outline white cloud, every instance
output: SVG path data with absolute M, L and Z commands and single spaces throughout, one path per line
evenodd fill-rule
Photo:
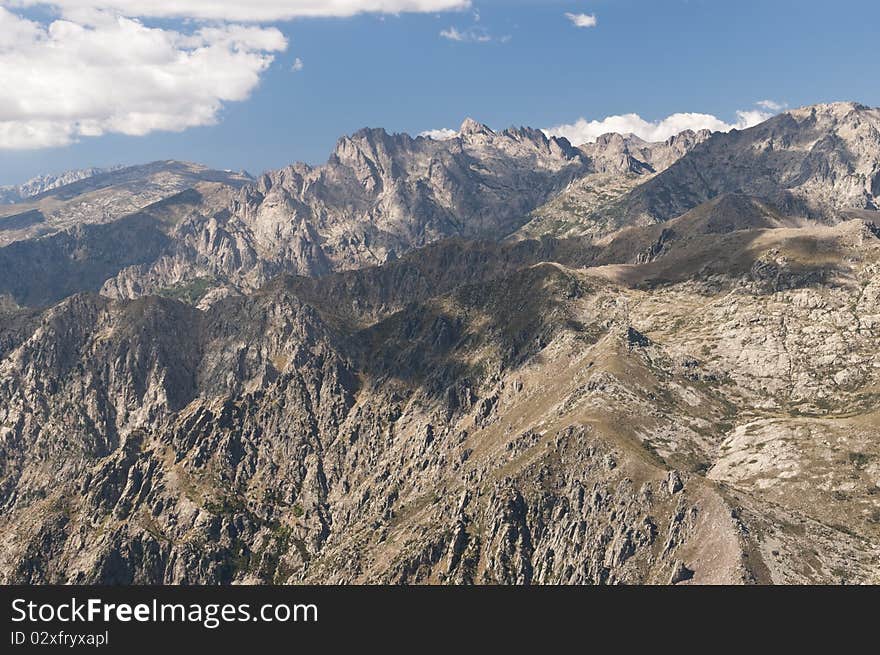
M 300 57 L 296 57 L 290 69 L 294 72 L 298 72 L 303 70 L 305 66 L 304 62 Z
M 443 38 L 454 41 L 464 41 L 465 39 L 464 34 L 454 27 L 451 27 L 440 31 L 439 35 Z
M 771 112 L 762 110 L 754 109 L 756 110 L 738 110 L 736 113 L 737 119 L 736 123 L 732 124 L 727 131 L 730 129 L 746 129 L 761 123 L 773 116 L 775 112 Z
M 769 111 L 778 112 L 784 109 L 788 106 L 787 103 L 782 103 L 772 100 L 767 99 L 765 100 L 761 100 L 756 103 L 757 106 Z
M 396 14 L 408 12 L 418 13 L 468 9 L 471 5 L 471 0 L 251 0 L 245 3 L 238 0 L 0 0 L 0 5 L 11 7 L 52 6 L 60 9 L 70 18 L 72 11 L 104 9 L 128 16 L 166 18 L 188 18 L 245 22 L 265 22 L 312 17 L 347 17 L 362 13 Z
M 174 131 L 216 123 L 224 104 L 248 99 L 277 53 L 286 49 L 286 40 L 278 28 L 240 25 L 312 17 L 347 17 L 362 13 L 391 14 L 470 9 L 472 0 L 251 0 L 245 3 L 233 0 L 0 0 L 0 150 L 63 146 L 84 137 L 113 133 L 140 135 L 159 130 Z M 53 19 L 28 20 L 14 11 L 32 7 L 48 8 Z M 160 27 L 137 19 L 185 18 L 184 28 Z M 291 68 L 302 71 L 304 63 L 298 57 Z M 474 40 L 482 40 L 477 32 L 472 33 Z
M 441 141 L 459 137 L 459 132 L 455 130 L 447 128 L 442 128 L 440 129 L 428 130 L 420 133 L 419 136 Z
M 774 113 L 756 109 L 736 111 L 737 122 L 728 123 L 713 115 L 700 113 L 677 113 L 657 121 L 648 121 L 634 113 L 610 116 L 600 120 L 587 120 L 582 118 L 571 124 L 565 124 L 544 130 L 549 136 L 558 136 L 567 138 L 572 144 L 577 145 L 594 142 L 599 136 L 612 132 L 623 134 L 631 133 L 649 142 L 662 141 L 687 129 L 696 131 L 703 129 L 725 132 L 735 129 L 746 129 L 764 121 L 771 117 Z
M 0 7 L 0 88 L 4 89 L 0 112 L 0 149 L 25 149 L 66 145 L 81 137 L 115 133 L 143 135 L 156 130 L 177 131 L 215 123 L 224 103 L 246 100 L 259 83 L 261 73 L 272 63 L 273 53 L 287 49 L 286 39 L 278 29 L 235 25 L 205 26 L 187 34 L 171 30 L 148 27 L 136 20 L 96 11 L 80 14 L 80 23 L 62 18 L 45 25 L 22 18 Z
M 597 20 L 596 16 L 582 13 L 577 14 L 573 13 L 565 13 L 565 17 L 574 25 L 579 28 L 589 28 L 597 26 Z
M 475 27 L 462 31 L 454 27 L 450 27 L 441 31 L 440 36 L 448 40 L 459 42 L 486 43 L 493 41 L 492 35 L 486 30 L 481 28 Z

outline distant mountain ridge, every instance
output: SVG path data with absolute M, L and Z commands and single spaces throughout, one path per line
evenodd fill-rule
M 214 170 L 198 164 L 172 161 L 158 161 L 147 164 L 99 171 L 58 186 L 52 186 L 13 204 L 0 205 L 0 247 L 16 242 L 29 240 L 42 236 L 55 234 L 67 229 L 113 222 L 178 193 L 205 185 L 219 185 L 233 190 L 253 181 L 245 174 Z M 40 187 L 36 184 L 31 190 L 35 191 Z
M 466 120 L 457 138 L 442 142 L 369 128 L 341 139 L 326 165 L 314 167 L 299 163 L 264 175 L 253 182 L 239 178 L 229 181 L 183 165 L 166 163 L 145 172 L 151 184 L 138 183 L 139 171 L 113 173 L 113 184 L 96 189 L 100 176 L 55 190 L 40 202 L 52 205 L 54 221 L 39 222 L 39 217 L 9 216 L 5 221 L 31 220 L 24 229 L 5 231 L 11 240 L 43 233 L 46 237 L 12 249 L 0 249 L 0 270 L 11 271 L 8 280 L 15 278 L 14 271 L 29 269 L 22 258 L 39 259 L 31 249 L 49 249 L 52 239 L 70 241 L 63 249 L 76 249 L 77 238 L 40 231 L 68 227 L 68 220 L 99 206 L 100 214 L 75 223 L 97 225 L 89 230 L 115 231 L 104 197 L 116 206 L 131 207 L 133 191 L 153 201 L 141 211 L 170 239 L 158 259 L 152 250 L 101 266 L 104 272 L 120 267 L 103 285 L 104 293 L 114 297 L 138 296 L 202 279 L 243 289 L 257 289 L 279 273 L 314 275 L 388 261 L 407 251 L 452 236 L 499 239 L 519 228 L 532 209 L 542 204 L 589 168 L 587 157 L 563 139 L 548 138 L 539 130 L 520 128 L 496 133 L 475 121 Z M 31 302 L 42 296 L 49 302 L 61 298 L 49 286 L 28 296 Z M 54 208 L 59 194 L 70 196 L 61 207 Z M 0 238 L 4 235 L 4 219 L 0 217 Z M 83 289 L 93 289 L 90 275 Z M 131 259 L 144 262 L 131 266 Z
M 392 260 L 410 250 L 450 237 L 500 239 L 512 235 L 530 220 L 530 213 L 583 177 L 599 171 L 620 177 L 637 167 L 646 171 L 675 159 L 709 135 L 687 132 L 658 145 L 627 137 L 623 147 L 612 137 L 586 150 L 575 148 L 565 139 L 547 137 L 542 131 L 529 128 L 512 128 L 497 132 L 474 120 L 466 119 L 454 138 L 441 141 L 366 128 L 340 140 L 325 166 L 297 164 L 260 176 L 254 184 L 243 187 L 230 205 L 204 206 L 178 229 L 181 237 L 172 239 L 172 247 L 157 262 L 129 267 L 105 284 L 102 292 L 112 297 L 132 297 L 184 285 L 193 279 L 212 280 L 212 284 L 240 289 L 256 289 L 281 272 L 315 276 Z
M 527 238 L 550 234 L 561 236 L 603 235 L 619 227 L 613 222 L 598 214 L 597 210 L 607 205 L 666 169 L 713 135 L 707 130 L 698 131 L 687 130 L 662 142 L 649 143 L 632 134 L 624 135 L 612 133 L 600 136 L 596 141 L 579 147 L 589 161 L 588 172 L 576 180 L 549 202 L 533 211 L 529 221 L 514 234 L 512 238 Z
M 0 290 L 28 303 L 53 302 L 76 290 L 99 290 L 112 298 L 131 298 L 172 289 L 219 289 L 220 294 L 255 291 L 280 273 L 316 276 L 392 261 L 406 252 L 448 238 L 504 240 L 556 236 L 608 237 L 623 228 L 667 221 L 723 195 L 756 199 L 781 215 L 835 223 L 875 209 L 880 182 L 879 112 L 852 102 L 789 111 L 753 128 L 731 134 L 686 131 L 660 143 L 648 143 L 632 135 L 605 135 L 581 148 L 532 128 L 512 128 L 497 132 L 472 119 L 466 119 L 454 137 L 442 141 L 366 128 L 341 139 L 325 165 L 296 164 L 252 178 L 181 162 L 161 162 L 97 174 L 48 190 L 11 209 L 0 209 L 0 243 L 17 245 L 0 250 Z M 99 257 L 100 265 L 90 264 L 102 239 L 120 239 L 118 221 L 123 218 L 145 236 L 121 257 Z M 62 278 L 27 274 L 35 262 L 77 252 Z
M 118 170 L 123 166 L 115 166 L 108 168 L 89 168 L 67 171 L 57 175 L 39 175 L 19 185 L 0 187 L 0 204 L 12 204 L 20 202 L 41 194 L 47 191 L 98 175 Z
M 653 179 L 614 202 L 600 208 L 595 212 L 614 216 L 617 226 L 669 220 L 724 192 L 751 195 L 771 203 L 785 214 L 803 216 L 832 223 L 845 219 L 849 210 L 880 210 L 880 111 L 857 103 L 845 102 L 811 106 L 784 112 L 752 128 L 717 134 L 700 144 Z

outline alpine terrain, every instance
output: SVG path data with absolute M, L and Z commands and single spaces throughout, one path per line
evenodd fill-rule
M 293 165 L 257 177 L 175 161 L 73 173 L 2 191 L 0 210 L 0 583 L 49 584 L 373 584 L 696 584 L 880 583 L 880 109 L 839 102 L 786 111 L 750 129 L 719 133 L 687 131 L 658 144 L 615 133 L 581 145 L 527 127 L 496 131 L 470 118 L 446 141 L 366 129 L 341 139 L 324 166 Z

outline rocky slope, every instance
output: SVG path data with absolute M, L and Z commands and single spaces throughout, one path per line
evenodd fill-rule
M 210 287 L 227 286 L 251 292 L 284 271 L 315 276 L 386 261 L 417 247 L 451 236 L 499 239 L 519 228 L 531 212 L 587 169 L 586 157 L 563 139 L 547 138 L 541 131 L 522 128 L 496 133 L 485 126 L 467 119 L 458 137 L 444 142 L 387 133 L 382 130 L 364 130 L 340 140 L 327 165 L 314 168 L 299 164 L 265 175 L 250 185 L 237 176 L 165 163 L 147 171 L 123 170 L 104 183 L 100 175 L 36 198 L 32 206 L 17 206 L 16 214 L 0 219 L 0 237 L 13 245 L 0 249 L 0 271 L 28 270 L 29 261 L 59 256 L 59 249 L 74 261 L 67 268 L 101 268 L 104 294 L 113 297 L 130 297 L 198 285 Z M 87 240 L 92 232 L 116 233 L 118 220 L 135 209 L 149 217 L 168 242 L 157 253 L 150 245 L 127 252 L 125 261 L 117 257 L 95 263 Z M 39 293 L 23 294 L 0 275 L 0 293 L 11 294 L 20 304 L 51 303 L 76 290 L 100 290 L 91 276 L 73 280 L 62 288 L 42 287 Z M 99 225 L 82 235 L 83 225 Z
M 327 165 L 314 168 L 299 164 L 262 176 L 255 185 L 243 189 L 227 208 L 194 218 L 180 227 L 174 247 L 156 262 L 125 270 L 105 285 L 103 293 L 112 297 L 132 297 L 183 284 L 195 278 L 219 281 L 244 290 L 257 288 L 282 271 L 314 276 L 386 262 L 410 250 L 447 237 L 501 239 L 520 227 L 531 210 L 542 204 L 587 169 L 586 157 L 562 139 L 548 138 L 538 130 L 512 129 L 497 133 L 472 120 L 466 120 L 456 138 L 444 141 L 389 134 L 380 129 L 364 130 L 340 140 Z
M 209 169 L 201 165 L 174 161 L 167 161 L 104 171 L 80 172 L 70 176 L 70 182 L 61 184 L 64 180 L 51 180 L 41 182 L 46 188 L 34 193 L 39 187 L 34 186 L 25 192 L 30 194 L 14 204 L 0 206 L 0 247 L 16 242 L 56 234 L 65 230 L 89 225 L 110 223 L 178 193 L 206 184 L 237 188 L 250 181 L 245 175 Z
M 564 139 L 548 138 L 539 131 L 520 127 L 497 133 L 468 118 L 455 138 L 443 141 L 388 134 L 381 130 L 365 130 L 341 140 L 326 166 L 311 168 L 300 164 L 261 177 L 255 186 L 244 188 L 228 207 L 207 205 L 176 229 L 171 248 L 157 261 L 125 269 L 105 284 L 102 293 L 113 298 L 129 298 L 156 292 L 184 293 L 214 287 L 246 291 L 260 287 L 275 275 L 286 271 L 311 276 L 390 261 L 408 251 L 448 237 L 496 239 L 557 231 L 530 219 L 529 213 L 552 197 L 551 207 L 600 179 L 628 188 L 669 163 L 709 136 L 686 132 L 663 143 L 649 144 L 636 138 L 611 135 L 590 146 L 575 150 Z
M 809 217 L 833 224 L 845 220 L 852 210 L 880 210 L 880 110 L 853 103 L 835 103 L 807 107 L 783 113 L 750 129 L 717 135 L 696 147 L 658 176 L 601 209 L 604 216 L 613 218 L 617 226 L 654 222 L 671 219 L 704 202 L 724 193 L 741 193 L 757 197 L 771 204 L 784 214 Z
M 0 253 L 0 583 L 600 583 L 880 583 L 880 381 L 880 222 L 858 183 L 880 159 L 870 137 L 875 109 L 837 105 L 796 111 L 738 135 L 687 135 L 656 145 L 612 135 L 585 151 L 527 129 L 499 132 L 467 120 L 457 138 L 443 142 L 367 130 L 343 139 L 325 167 L 292 166 L 249 183 L 223 182 L 202 171 L 137 211 L 14 241 Z M 575 216 L 569 239 L 550 229 L 531 240 L 520 229 L 540 212 L 601 177 L 632 188 Z M 92 180 L 74 199 L 111 190 Z M 682 176 L 700 162 L 705 188 Z M 723 163 L 732 144 L 739 144 L 736 162 Z M 626 214 L 645 205 L 657 215 Z M 756 157 L 751 175 L 739 169 Z
M 530 221 L 515 233 L 514 238 L 532 238 L 547 234 L 559 236 L 607 235 L 620 227 L 611 217 L 607 217 L 600 210 L 669 167 L 711 136 L 708 130 L 697 132 L 687 130 L 663 142 L 649 143 L 634 135 L 606 134 L 593 143 L 580 146 L 580 150 L 589 158 L 589 172 L 573 182 L 560 194 L 533 212 Z
M 0 369 L 2 449 L 2 580 L 25 582 L 386 582 L 407 583 L 863 582 L 878 581 L 877 421 L 880 367 L 874 346 L 880 319 L 880 227 L 855 220 L 837 227 L 725 229 L 722 221 L 707 221 L 704 232 L 641 263 L 576 266 L 577 240 L 502 245 L 440 244 L 383 267 L 310 280 L 282 278 L 257 294 L 221 299 L 204 312 L 172 299 L 115 300 L 79 294 L 40 314 L 8 309 Z M 414 283 L 457 265 L 480 261 L 508 263 L 430 289 Z M 571 263 L 534 263 L 548 255 Z
M 85 179 L 117 170 L 122 167 L 115 167 L 110 169 L 90 168 L 69 171 L 56 175 L 41 175 L 33 178 L 19 185 L 0 187 L 0 204 L 14 204 L 54 189 L 72 184 Z

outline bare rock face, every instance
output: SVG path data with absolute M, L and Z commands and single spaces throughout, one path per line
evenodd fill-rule
M 470 584 L 840 582 L 877 581 L 877 526 L 872 513 L 876 476 L 876 325 L 880 297 L 872 291 L 880 260 L 880 239 L 861 221 L 832 228 L 776 228 L 700 234 L 671 246 L 650 262 L 594 267 L 584 259 L 583 242 L 439 243 L 381 267 L 329 275 L 320 279 L 282 278 L 254 295 L 225 294 L 202 311 L 173 299 L 112 300 L 93 295 L 76 295 L 41 313 L 6 307 L 0 365 L 1 578 L 4 582 L 205 583 L 361 582 Z M 789 281 L 768 287 L 753 277 L 754 263 L 769 257 L 788 266 Z
M 0 269 L 28 271 L 29 261 L 60 257 L 72 260 L 68 268 L 98 268 L 97 273 L 67 275 L 68 284 L 27 293 L 0 278 L 0 290 L 27 304 L 50 303 L 76 291 L 99 291 L 112 298 L 131 298 L 152 293 L 199 299 L 216 286 L 251 292 L 282 272 L 313 276 L 391 261 L 410 250 L 450 237 L 493 239 L 586 236 L 605 238 L 623 228 L 666 221 L 719 198 L 746 197 L 764 205 L 781 222 L 807 218 L 832 223 L 875 211 L 880 172 L 877 111 L 847 102 L 792 111 L 743 132 L 724 134 L 684 132 L 661 143 L 649 144 L 633 136 L 607 135 L 579 149 L 528 127 L 496 132 L 468 118 L 455 138 L 439 141 L 366 129 L 340 140 L 327 165 L 314 167 L 298 164 L 264 175 L 251 184 L 245 177 L 172 161 L 99 174 L 36 197 L 0 220 L 0 242 L 29 244 L 21 249 L 0 248 Z M 124 258 L 115 256 L 95 267 L 92 252 L 75 231 L 86 225 L 110 225 L 133 210 L 149 216 L 169 239 L 161 249 L 133 247 Z
M 91 169 L 75 172 L 58 177 L 37 179 L 20 188 L 19 201 L 10 205 L 0 205 L 0 246 L 20 241 L 58 233 L 72 227 L 112 222 L 178 193 L 186 191 L 201 184 L 211 183 L 237 187 L 251 180 L 246 175 L 208 169 L 202 165 L 172 161 L 163 161 L 144 165 L 104 170 Z
M 101 285 L 83 281 L 78 290 L 99 291 L 112 298 L 129 298 L 160 291 L 187 296 L 225 283 L 241 290 L 255 290 L 282 272 L 313 276 L 390 261 L 409 250 L 449 237 L 502 239 L 526 222 L 530 211 L 550 198 L 587 169 L 586 157 L 563 139 L 547 138 L 541 131 L 522 128 L 497 133 L 473 121 L 466 121 L 458 137 L 444 142 L 368 129 L 340 140 L 327 165 L 313 168 L 300 163 L 262 176 L 253 184 L 218 185 L 207 172 L 196 172 L 199 180 L 192 189 L 178 192 L 140 210 L 155 219 L 169 238 L 169 245 L 158 254 L 152 251 L 132 253 L 128 262 L 112 261 Z M 22 301 L 53 302 L 71 291 L 67 289 L 32 295 Z M 19 265 L 19 253 L 0 249 L 0 265 L 6 253 L 10 269 Z M 54 241 L 40 240 L 32 247 L 41 252 L 54 247 Z M 47 224 L 42 214 L 29 229 L 38 230 Z M 116 199 L 124 197 L 117 184 L 112 190 Z M 46 239 L 69 239 L 64 233 Z M 16 288 L 3 290 L 16 296 Z
M 613 215 L 606 216 L 599 213 L 603 208 L 666 169 L 712 135 L 707 129 L 696 132 L 687 130 L 662 142 L 648 143 L 634 135 L 608 134 L 601 136 L 593 143 L 579 146 L 589 162 L 589 172 L 574 181 L 551 201 L 535 210 L 529 222 L 517 231 L 515 238 L 531 238 L 550 233 L 562 237 L 590 235 L 603 236 L 620 228 Z
M 470 119 L 464 123 L 458 137 L 445 141 L 388 134 L 382 130 L 364 130 L 340 140 L 327 165 L 313 169 L 300 164 L 262 177 L 256 187 L 244 190 L 235 204 L 232 217 L 239 220 L 261 250 L 274 254 L 287 270 L 308 274 L 379 264 L 405 251 L 451 236 L 501 239 L 519 227 L 532 209 L 544 202 L 586 169 L 583 156 L 563 139 L 549 139 L 537 130 L 519 129 L 496 133 Z
M 696 147 L 661 174 L 603 210 L 616 215 L 620 225 L 668 220 L 723 193 L 744 193 L 769 202 L 783 214 L 808 217 L 832 223 L 844 220 L 849 210 L 877 210 L 880 206 L 877 178 L 880 166 L 880 111 L 854 103 L 837 103 L 807 107 L 786 112 L 750 129 L 717 135 Z
M 699 144 L 710 138 L 711 132 L 707 130 L 694 131 L 686 130 L 662 142 L 653 143 L 647 142 L 633 134 L 625 135 L 612 133 L 601 136 L 593 143 L 583 145 L 579 148 L 590 158 L 592 173 L 609 173 L 645 175 L 662 172 Z
M 0 204 L 9 204 L 18 203 L 45 193 L 54 189 L 117 170 L 122 167 L 116 167 L 111 169 L 90 168 L 68 171 L 58 175 L 41 175 L 33 178 L 19 185 L 0 187 Z

